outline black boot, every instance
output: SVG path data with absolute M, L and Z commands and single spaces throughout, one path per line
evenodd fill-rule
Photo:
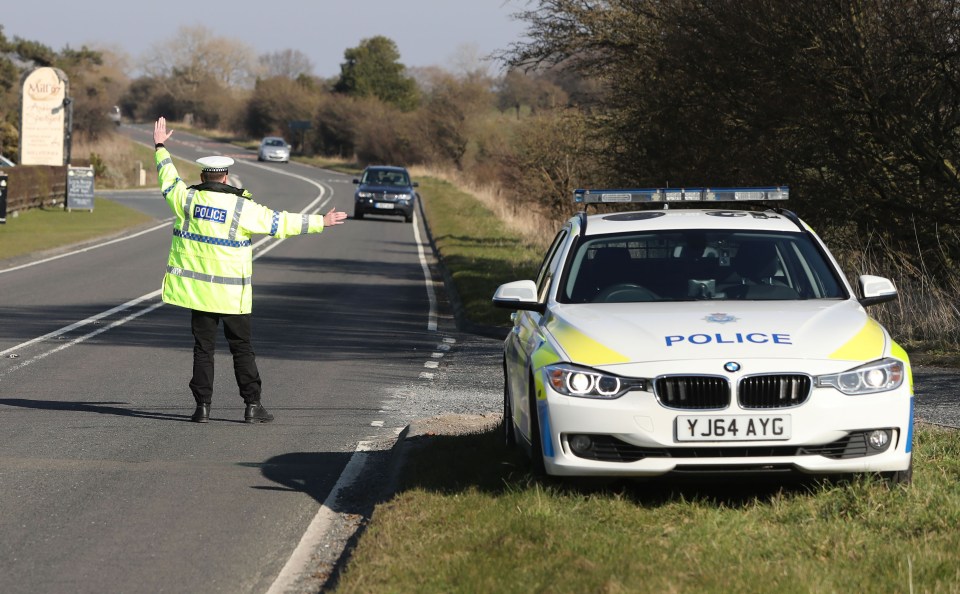
M 206 423 L 209 421 L 210 405 L 209 403 L 198 403 L 195 411 L 191 418 L 191 422 L 202 423 Z
M 274 416 L 267 411 L 258 401 L 254 403 L 248 403 L 245 408 L 244 419 L 245 423 L 267 423 L 274 420 Z

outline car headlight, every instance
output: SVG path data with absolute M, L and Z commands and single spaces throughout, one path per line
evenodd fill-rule
M 888 358 L 865 365 L 845 372 L 817 377 L 817 387 L 832 387 L 845 394 L 852 395 L 858 395 L 875 393 L 893 390 L 901 387 L 905 374 L 903 361 Z
M 356 198 L 359 199 L 365 199 L 374 197 L 374 194 L 371 192 L 361 191 L 356 193 Z
M 546 380 L 555 391 L 566 396 L 600 399 L 613 399 L 618 398 L 630 390 L 645 390 L 646 380 L 637 378 L 625 378 L 591 369 L 579 367 L 568 364 L 556 364 L 547 366 L 544 371 Z

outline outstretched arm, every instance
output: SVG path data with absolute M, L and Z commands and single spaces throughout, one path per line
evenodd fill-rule
M 343 224 L 343 220 L 347 217 L 347 213 L 342 211 L 337 212 L 335 208 L 332 208 L 328 213 L 323 216 L 324 227 L 327 227 L 335 225 Z
M 165 118 L 161 116 L 155 123 L 154 136 L 155 145 L 162 144 L 169 139 L 173 132 L 174 131 L 167 131 Z

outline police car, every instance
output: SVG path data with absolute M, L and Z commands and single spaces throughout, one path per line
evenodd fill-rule
M 492 299 L 497 306 L 512 309 L 513 327 L 504 344 L 504 429 L 507 442 L 525 446 L 538 470 L 561 476 L 655 476 L 670 473 L 706 473 L 792 471 L 813 474 L 879 473 L 892 482 L 910 482 L 912 473 L 913 386 L 909 357 L 884 328 L 867 314 L 865 307 L 898 298 L 890 279 L 861 275 L 854 290 L 821 239 L 795 214 L 782 208 L 752 210 L 740 203 L 732 210 L 727 202 L 779 202 L 789 197 L 788 187 L 770 188 L 578 190 L 574 197 L 580 204 L 644 204 L 662 208 L 589 215 L 584 211 L 567 221 L 552 242 L 535 280 L 522 280 L 501 285 Z

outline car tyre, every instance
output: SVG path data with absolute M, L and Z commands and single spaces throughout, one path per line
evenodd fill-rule
M 913 468 L 912 456 L 910 463 L 907 469 L 900 471 L 888 472 L 881 475 L 887 482 L 890 486 L 903 485 L 908 485 L 912 484 Z
M 353 217 L 354 219 L 358 220 L 362 220 L 364 216 L 363 212 L 355 211 Z
M 517 446 L 517 441 L 513 423 L 512 410 L 507 377 L 506 366 L 504 363 L 503 376 L 504 374 L 503 393 L 503 417 L 502 422 L 504 442 L 505 446 L 509 449 L 513 449 Z
M 540 423 L 534 382 L 532 378 L 530 380 L 529 393 L 531 428 L 531 442 L 530 447 L 531 471 L 536 476 L 545 476 L 546 472 L 545 468 Z
M 411 215 L 405 215 L 405 222 L 410 223 L 412 223 L 413 219 L 412 213 Z

